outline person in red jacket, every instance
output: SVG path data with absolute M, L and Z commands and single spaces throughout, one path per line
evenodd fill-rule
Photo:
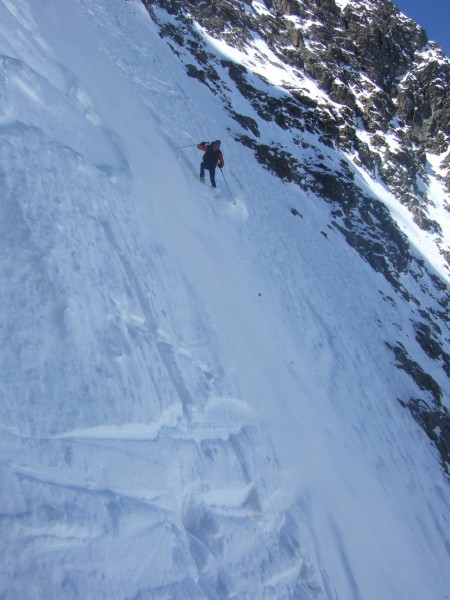
M 221 142 L 219 139 L 208 144 L 207 142 L 202 142 L 196 146 L 198 149 L 203 151 L 204 153 L 203 159 L 200 166 L 200 179 L 203 183 L 205 180 L 205 169 L 209 170 L 211 185 L 216 188 L 215 171 L 218 164 L 221 169 L 224 165 L 224 159 L 220 147 Z

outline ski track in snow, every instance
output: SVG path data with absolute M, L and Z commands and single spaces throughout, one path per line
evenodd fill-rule
M 374 288 L 389 296 L 390 288 L 328 226 L 328 214 L 318 199 L 278 182 L 228 136 L 223 142 L 230 193 L 218 173 L 218 192 L 198 182 L 199 151 L 177 148 L 235 127 L 222 112 L 218 99 L 186 75 L 138 1 L 60 0 L 50 6 L 45 0 L 1 0 L 0 184 L 3 291 L 1 328 L 7 344 L 0 366 L 1 540 L 0 597 L 9 598 L 289 599 L 366 600 L 444 600 L 450 588 L 448 573 L 449 492 L 427 440 L 393 398 L 413 384 L 389 365 L 381 316 L 388 310 L 406 330 L 411 314 L 386 304 Z M 300 205 L 305 218 L 293 220 L 289 208 Z

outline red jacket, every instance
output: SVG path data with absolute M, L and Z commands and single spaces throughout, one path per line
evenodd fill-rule
M 224 160 L 223 155 L 219 147 L 215 150 L 213 150 L 211 145 L 198 144 L 197 148 L 205 153 L 203 160 L 204 163 L 207 168 L 215 168 L 218 162 L 221 168 L 224 166 Z

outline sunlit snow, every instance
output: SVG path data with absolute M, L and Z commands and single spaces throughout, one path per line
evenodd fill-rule
M 387 323 L 396 323 L 398 337 L 412 335 L 410 306 L 382 299 L 394 295 L 386 279 L 374 272 L 330 225 L 328 209 L 319 198 L 275 178 L 226 132 L 234 126 L 217 97 L 186 72 L 137 0 L 0 0 L 1 307 L 0 416 L 1 483 L 0 492 L 0 598 L 205 600 L 209 599 L 444 600 L 450 589 L 448 542 L 450 493 L 433 445 L 396 399 L 416 393 L 415 382 L 394 367 L 384 344 L 391 334 Z M 221 138 L 226 163 L 217 193 L 198 181 L 199 140 Z M 292 217 L 291 208 L 301 209 L 303 218 Z

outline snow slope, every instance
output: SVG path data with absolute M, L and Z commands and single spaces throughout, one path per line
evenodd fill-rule
M 395 320 L 404 332 L 412 331 L 409 313 L 402 305 L 383 301 L 392 291 L 328 224 L 328 213 L 318 199 L 274 178 L 225 132 L 230 123 L 217 100 L 195 80 L 189 79 L 138 1 L 117 0 L 0 0 L 1 79 L 0 114 L 1 257 L 0 452 L 1 458 L 0 529 L 0 598 L 235 599 L 444 600 L 449 597 L 449 489 L 434 452 L 423 432 L 394 399 L 414 390 L 413 381 L 395 368 L 385 347 L 386 323 Z M 198 183 L 199 151 L 181 146 L 217 137 L 222 138 L 230 193 L 218 173 L 218 193 Z M 304 217 L 295 219 L 289 210 L 297 205 Z

